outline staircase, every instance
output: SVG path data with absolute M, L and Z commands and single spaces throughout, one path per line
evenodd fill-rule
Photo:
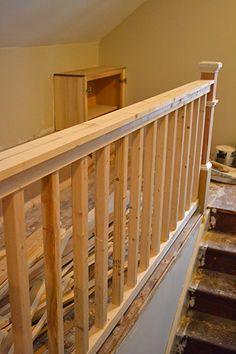
M 198 253 L 198 262 L 189 287 L 184 311 L 176 336 L 172 350 L 172 354 L 229 354 L 236 353 L 236 234 L 220 232 L 213 230 L 208 232 L 204 235 L 203 242 Z M 236 223 L 236 213 L 235 215 L 235 225 Z

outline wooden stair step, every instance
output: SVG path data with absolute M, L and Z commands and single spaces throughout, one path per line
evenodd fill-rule
M 204 237 L 204 243 L 201 250 L 206 249 L 205 253 L 204 262 L 203 268 L 236 275 L 236 235 L 217 232 L 211 232 L 206 233 Z
M 215 316 L 200 312 L 196 311 L 189 311 L 188 317 L 184 318 L 182 322 L 179 330 L 177 335 L 185 341 L 185 348 L 183 353 L 186 354 L 229 354 L 236 353 L 236 321 L 229 320 L 218 316 Z
M 236 276 L 218 272 L 204 269 L 197 271 L 194 277 L 190 288 L 193 292 L 194 301 L 191 301 L 192 307 L 197 310 L 206 312 L 211 314 L 216 315 L 234 320 L 236 320 Z

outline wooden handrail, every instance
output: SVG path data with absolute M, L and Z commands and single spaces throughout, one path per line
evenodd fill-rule
M 21 347 L 32 353 L 32 340 L 36 337 L 35 327 L 31 335 L 31 316 L 27 262 L 25 249 L 24 188 L 35 181 L 41 181 L 41 201 L 47 313 L 45 308 L 42 323 L 47 319 L 49 347 L 49 353 L 64 353 L 63 308 L 63 294 L 64 288 L 61 255 L 62 251 L 60 223 L 60 193 L 59 178 L 60 170 L 66 166 L 71 168 L 72 223 L 71 230 L 71 257 L 69 261 L 73 262 L 73 294 L 75 321 L 75 352 L 80 354 L 95 353 L 162 259 L 167 251 L 198 207 L 200 195 L 200 205 L 203 211 L 208 186 L 209 174 L 204 164 L 201 168 L 201 160 L 207 163 L 213 115 L 213 111 L 208 98 L 215 99 L 216 78 L 211 71 L 210 76 L 205 73 L 201 79 L 98 118 L 33 141 L 0 153 L 0 196 L 3 200 L 4 235 L 6 239 L 6 256 L 8 265 L 13 341 L 16 352 Z M 93 152 L 95 164 L 93 174 L 94 191 L 92 196 L 95 208 L 94 229 L 94 269 L 89 273 L 88 254 L 88 217 L 89 213 L 88 202 L 90 197 L 88 157 Z M 91 274 L 94 274 L 94 290 L 95 294 L 94 323 L 90 331 L 89 310 L 89 286 Z M 111 241 L 109 231 L 110 225 L 109 196 L 114 190 L 114 200 L 112 213 L 113 232 Z M 108 293 L 108 274 L 112 281 Z M 112 253 L 108 247 L 108 242 L 112 242 Z M 16 258 L 16 272 L 12 264 Z M 204 140 L 208 145 L 203 150 Z M 107 261 L 112 254 L 112 263 Z M 201 64 L 206 70 L 209 66 Z M 18 279 L 18 274 L 23 280 Z
M 65 153 L 71 150 L 87 145 L 86 151 L 81 151 L 81 155 L 87 154 L 94 150 L 96 150 L 104 144 L 108 144 L 115 140 L 136 130 L 156 119 L 169 113 L 205 94 L 209 92 L 211 85 L 215 82 L 212 80 L 198 80 L 178 88 L 143 101 L 129 106 L 81 124 L 49 135 L 2 152 L 0 154 L 0 181 L 12 176 Z M 98 141 L 107 134 L 111 134 L 104 138 L 105 142 Z M 93 146 L 88 145 L 93 141 L 97 142 Z M 60 168 L 66 164 L 61 162 Z M 115 132 L 114 136 L 111 132 Z M 66 163 L 68 165 L 71 161 Z
M 214 81 L 210 80 L 199 80 L 194 82 L 130 106 L 95 119 L 50 135 L 0 153 L 0 198 L 5 196 L 32 183 L 53 172 L 64 167 L 82 157 L 128 134 L 177 109 L 199 97 L 209 92 Z

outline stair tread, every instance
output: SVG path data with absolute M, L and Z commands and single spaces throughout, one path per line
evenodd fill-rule
M 229 298 L 236 301 L 236 276 L 211 270 L 205 269 L 199 269 L 195 274 L 192 281 L 191 287 L 199 291 L 205 292 L 221 297 Z
M 236 255 L 236 235 L 221 232 L 211 231 L 207 231 L 203 237 L 204 245 L 205 246 L 212 248 L 216 250 L 232 253 Z
M 197 311 L 189 311 L 188 315 L 181 324 L 182 332 L 178 331 L 178 335 L 190 337 L 197 340 L 210 343 L 214 345 L 236 351 L 236 321 L 231 320 L 227 319 L 217 316 L 211 315 Z

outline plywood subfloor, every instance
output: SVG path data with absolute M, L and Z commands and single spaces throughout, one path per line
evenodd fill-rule
M 208 206 L 211 208 L 219 209 L 224 210 L 231 212 L 236 212 L 236 185 L 225 184 L 223 183 L 211 182 L 210 184 L 209 197 Z

